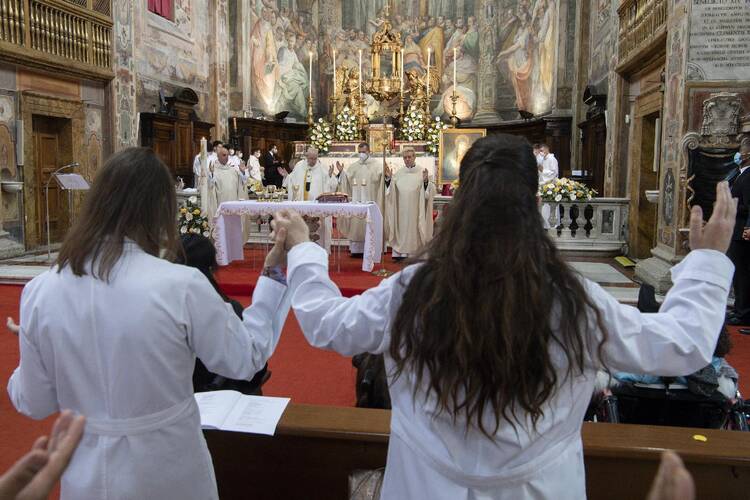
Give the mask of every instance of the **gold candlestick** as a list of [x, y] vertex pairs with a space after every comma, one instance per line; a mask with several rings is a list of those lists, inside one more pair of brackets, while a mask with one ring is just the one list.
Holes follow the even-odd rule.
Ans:
[[455, 90], [454, 90], [451, 96], [452, 106], [452, 111], [450, 119], [453, 128], [457, 128], [458, 120], [456, 106], [458, 98], [457, 94], [456, 94]]
[[313, 98], [311, 94], [308, 96], [307, 105], [308, 103], [307, 112], [307, 121], [308, 125], [311, 129], [314, 124], [313, 109]]

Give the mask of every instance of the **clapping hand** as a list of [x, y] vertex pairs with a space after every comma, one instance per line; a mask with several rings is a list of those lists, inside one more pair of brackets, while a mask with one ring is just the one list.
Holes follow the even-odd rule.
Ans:
[[426, 184], [429, 180], [429, 174], [427, 169], [425, 168], [422, 173], [423, 173], [423, 180]]
[[277, 167], [277, 171], [282, 177], [286, 177], [288, 176], [288, 172], [282, 167]]
[[344, 166], [342, 162], [336, 161], [335, 165], [338, 174], [336, 175], [340, 175], [343, 172], [344, 168]]
[[671, 451], [668, 451], [663, 453], [661, 462], [658, 471], [646, 500], [694, 500], [696, 496], [694, 481], [690, 474], [677, 454]]
[[20, 330], [20, 325], [16, 324], [12, 317], [8, 317], [6, 322], [6, 326], [9, 331], [14, 334], [19, 335], [18, 334]]
[[334, 172], [334, 166], [332, 163], [329, 167], [329, 177], [332, 177]]
[[212, 161], [209, 165], [209, 169], [211, 174], [213, 175], [214, 173], [214, 165]]
[[689, 242], [691, 250], [706, 249], [716, 250], [722, 253], [727, 253], [734, 228], [738, 199], [733, 199], [727, 181], [722, 181], [716, 185], [716, 200], [711, 218], [704, 226], [701, 206], [696, 205], [691, 209]]
[[275, 228], [275, 219], [270, 222], [273, 229], [270, 237], [274, 244], [270, 251], [265, 258], [264, 268], [280, 266], [282, 267], [286, 266], [287, 252], [285, 245], [287, 235], [287, 231], [285, 227]]
[[239, 167], [241, 171], [243, 174], [247, 172], [247, 168], [244, 162], [240, 162]]
[[47, 499], [68, 465], [83, 435], [85, 420], [83, 416], [74, 416], [70, 409], [62, 412], [54, 424], [50, 437], [43, 436], [37, 439], [29, 452], [18, 461], [4, 474], [0, 478], [0, 499], [31, 500], [40, 500]]

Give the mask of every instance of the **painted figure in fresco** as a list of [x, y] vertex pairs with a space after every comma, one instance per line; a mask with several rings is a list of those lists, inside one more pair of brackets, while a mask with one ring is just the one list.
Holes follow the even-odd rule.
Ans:
[[300, 61], [296, 51], [297, 36], [291, 32], [287, 32], [286, 46], [281, 48], [278, 53], [278, 65], [280, 77], [275, 86], [273, 100], [275, 104], [274, 112], [290, 111], [299, 116], [304, 116], [307, 111], [307, 98], [309, 89], [308, 74], [305, 67]]
[[274, 27], [272, 23], [272, 10], [265, 6], [261, 12], [261, 16], [256, 23], [250, 35], [252, 68], [251, 69], [251, 78], [253, 89], [253, 96], [258, 106], [265, 111], [269, 111], [273, 109], [274, 86], [279, 76], [276, 41], [274, 37]]
[[499, 53], [497, 57], [497, 61], [507, 61], [507, 66], [510, 73], [510, 77], [516, 96], [516, 105], [519, 110], [530, 110], [531, 100], [532, 49], [531, 45], [533, 40], [531, 30], [531, 22], [528, 12], [522, 12], [519, 17], [519, 25], [513, 40], [513, 44], [509, 47]]
[[556, 44], [554, 24], [554, 11], [555, 7], [551, 0], [539, 0], [535, 9], [534, 15], [536, 20], [533, 24], [539, 28], [535, 30], [535, 57], [536, 63], [532, 85], [534, 100], [530, 111], [537, 113], [543, 112], [550, 108], [554, 78], [555, 52]]

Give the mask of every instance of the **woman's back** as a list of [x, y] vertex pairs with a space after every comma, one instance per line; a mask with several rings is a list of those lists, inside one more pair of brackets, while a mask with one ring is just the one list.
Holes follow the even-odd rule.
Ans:
[[133, 243], [126, 243], [126, 248], [108, 283], [89, 276], [75, 277], [68, 267], [58, 274], [54, 269], [33, 280], [26, 288], [22, 301], [22, 324], [25, 331], [33, 334], [48, 374], [53, 377], [59, 406], [72, 409], [93, 418], [128, 418], [162, 410], [192, 395], [191, 379], [194, 357], [189, 340], [191, 320], [186, 307], [190, 296], [209, 286], [207, 280], [197, 271], [146, 254]]

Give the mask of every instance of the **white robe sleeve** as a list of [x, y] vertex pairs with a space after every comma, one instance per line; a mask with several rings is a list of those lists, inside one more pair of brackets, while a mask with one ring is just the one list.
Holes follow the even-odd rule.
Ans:
[[260, 277], [255, 289], [251, 306], [244, 311], [242, 321], [238, 318], [230, 304], [224, 302], [205, 277], [196, 271], [194, 278], [186, 287], [186, 309], [188, 317], [188, 341], [194, 352], [209, 370], [225, 377], [237, 379], [248, 379], [263, 367], [277, 345], [283, 325], [283, 321], [278, 321], [277, 317], [285, 317], [288, 312], [288, 303], [284, 309], [285, 286], [266, 277]]
[[50, 373], [44, 363], [35, 341], [36, 315], [33, 306], [32, 290], [34, 286], [33, 281], [25, 287], [21, 297], [20, 312], [20, 321], [21, 329], [19, 333], [20, 363], [13, 373], [8, 383], [8, 392], [10, 399], [17, 411], [34, 419], [42, 419], [59, 410], [56, 388], [53, 377], [55, 373]]
[[392, 303], [394, 298], [400, 300], [400, 296], [394, 295], [394, 288], [399, 286], [400, 273], [382, 281], [380, 285], [352, 298], [344, 298], [337, 287], [328, 277], [328, 256], [324, 249], [313, 243], [304, 243], [294, 247], [288, 254], [288, 280], [292, 306], [305, 337], [312, 346], [334, 351], [347, 356], [365, 352], [382, 353], [389, 348]]
[[[604, 345], [604, 362], [611, 370], [665, 376], [683, 376], [701, 369], [710, 363], [725, 316], [726, 304], [733, 272], [733, 265], [725, 255], [713, 250], [698, 250], [692, 252], [679, 264], [672, 269], [673, 286], [667, 295], [658, 313], [641, 313], [636, 308], [622, 304], [596, 284], [586, 281], [587, 291], [601, 310], [608, 337]], [[596, 354], [596, 348], [594, 344], [592, 356]]]

